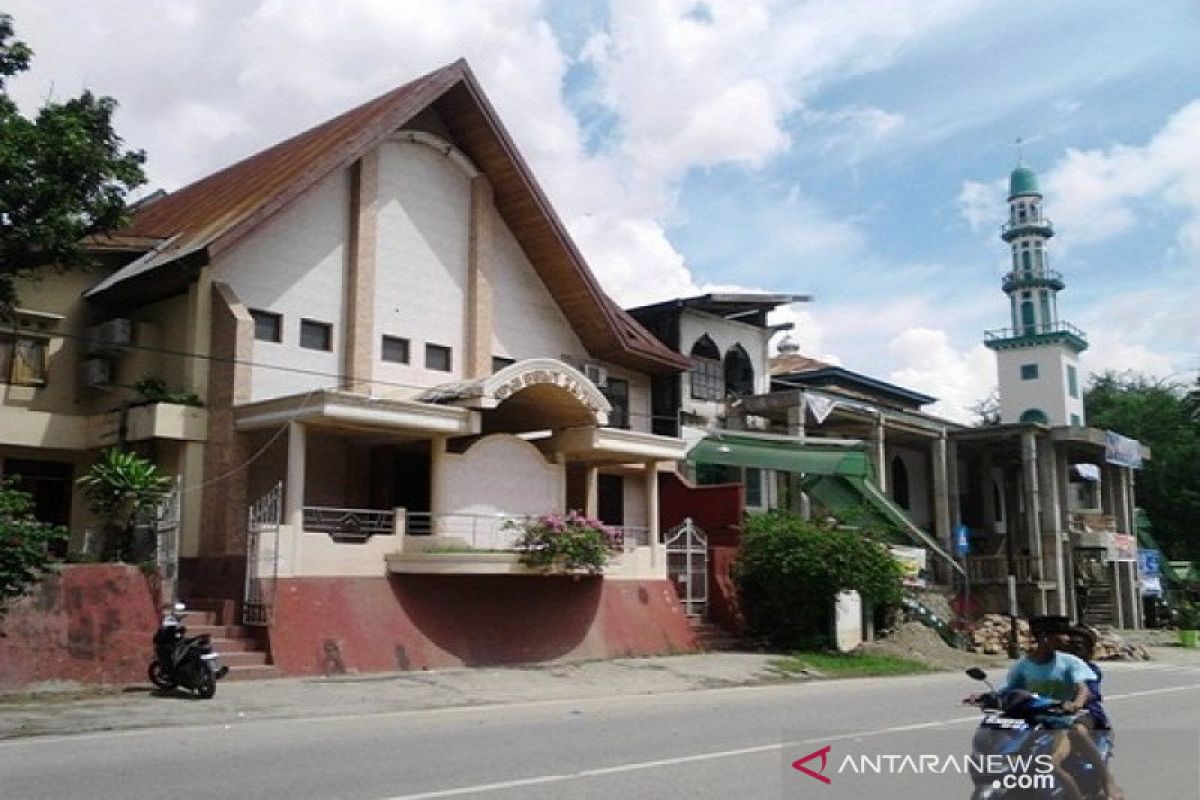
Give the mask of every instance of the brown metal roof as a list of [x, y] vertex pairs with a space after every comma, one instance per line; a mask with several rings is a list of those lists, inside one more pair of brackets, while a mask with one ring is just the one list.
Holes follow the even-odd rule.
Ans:
[[460, 59], [218, 172], [134, 210], [131, 223], [121, 236], [153, 239], [164, 243], [90, 290], [89, 296], [102, 302], [152, 291], [154, 286], [177, 288], [186, 275], [233, 245], [333, 171], [348, 167], [427, 107], [433, 107], [448, 128], [455, 142], [492, 182], [495, 206], [592, 356], [641, 371], [659, 372], [686, 369], [691, 362], [660, 343], [605, 295], [501, 123], [465, 60]]

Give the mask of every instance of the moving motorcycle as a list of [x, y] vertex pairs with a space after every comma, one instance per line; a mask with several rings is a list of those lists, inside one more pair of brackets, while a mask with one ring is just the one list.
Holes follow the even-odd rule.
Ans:
[[[983, 715], [972, 742], [971, 775], [975, 788], [970, 800], [1077, 800], [1104, 800], [1107, 796], [1105, 789], [1105, 772], [1112, 753], [1111, 733], [1094, 730], [1092, 739], [1103, 763], [1096, 763], [1072, 743], [1070, 732], [1076, 716], [1064, 710], [1060, 701], [1018, 689], [996, 689], [989, 684], [989, 691], [969, 700], [982, 709]], [[966, 674], [976, 680], [987, 682], [986, 672], [972, 667]]]
[[165, 614], [153, 638], [154, 658], [149, 664], [148, 675], [151, 682], [160, 689], [169, 690], [179, 686], [192, 690], [203, 700], [215, 696], [216, 682], [228, 673], [229, 667], [221, 665], [219, 654], [213, 651], [210, 636], [187, 637], [182, 620], [186, 612], [186, 605], [176, 602]]

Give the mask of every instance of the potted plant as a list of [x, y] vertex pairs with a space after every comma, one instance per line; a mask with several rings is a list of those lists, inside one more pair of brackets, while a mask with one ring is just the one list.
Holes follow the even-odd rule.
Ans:
[[1194, 602], [1187, 600], [1182, 600], [1177, 604], [1175, 617], [1179, 632], [1179, 639], [1182, 646], [1195, 649], [1198, 645], [1198, 634], [1200, 627], [1200, 608]]
[[547, 572], [559, 572], [596, 574], [602, 571], [610, 556], [619, 544], [619, 534], [598, 520], [587, 517], [574, 510], [565, 515], [547, 514], [512, 524], [521, 532], [514, 546], [521, 554], [521, 562], [527, 566]]

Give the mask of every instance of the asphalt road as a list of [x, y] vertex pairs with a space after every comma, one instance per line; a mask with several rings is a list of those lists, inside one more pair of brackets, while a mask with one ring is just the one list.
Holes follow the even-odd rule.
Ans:
[[[498, 706], [396, 712], [24, 738], [0, 741], [0, 798], [28, 800], [79, 798], [135, 800], [172, 797], [385, 800], [455, 797], [510, 798], [886, 798], [890, 800], [931, 800], [969, 797], [969, 778], [945, 769], [946, 758], [966, 755], [977, 716], [956, 702], [975, 686], [960, 674], [802, 683], [662, 694], [547, 701]], [[1116, 664], [1106, 670], [1108, 705], [1118, 730], [1117, 774], [1130, 800], [1200, 799], [1200, 668], [1150, 664]], [[846, 768], [846, 757], [923, 755], [939, 757], [942, 772], [866, 774]], [[791, 768], [793, 761], [828, 745], [827, 784]]]

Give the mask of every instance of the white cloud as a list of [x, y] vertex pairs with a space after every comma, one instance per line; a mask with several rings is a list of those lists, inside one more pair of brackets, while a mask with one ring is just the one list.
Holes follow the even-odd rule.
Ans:
[[1002, 179], [986, 183], [969, 180], [964, 182], [957, 198], [960, 213], [968, 222], [973, 231], [977, 231], [994, 228], [1003, 217], [1007, 193], [1007, 182]]
[[939, 398], [938, 402], [927, 407], [925, 411], [964, 423], [976, 421], [969, 408], [984, 398], [997, 381], [995, 356], [980, 343], [964, 351], [954, 349], [945, 330], [913, 327], [902, 331], [888, 343], [887, 351], [899, 366], [888, 374], [889, 381]]
[[1177, 235], [1179, 245], [1190, 258], [1193, 267], [1200, 265], [1200, 148], [1195, 147], [1200, 138], [1200, 100], [1194, 100], [1178, 110], [1144, 146], [1114, 145], [1108, 148], [1083, 151], [1073, 149], [1046, 175], [1045, 182], [1055, 199], [1055, 215], [1063, 228], [1071, 230], [1072, 239], [1079, 243], [1104, 241], [1130, 231], [1137, 223], [1140, 215], [1162, 213], [1166, 208], [1182, 211], [1184, 218]]

